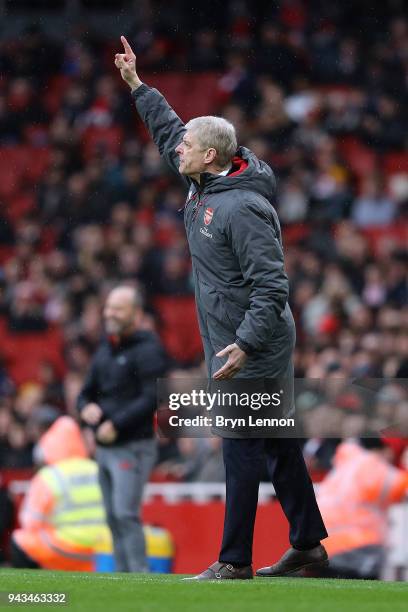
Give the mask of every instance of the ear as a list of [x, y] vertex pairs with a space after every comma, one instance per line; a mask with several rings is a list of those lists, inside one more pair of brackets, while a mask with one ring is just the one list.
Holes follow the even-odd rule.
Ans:
[[206, 152], [204, 160], [204, 163], [208, 164], [212, 163], [215, 159], [217, 154], [217, 151], [213, 148], [209, 148]]

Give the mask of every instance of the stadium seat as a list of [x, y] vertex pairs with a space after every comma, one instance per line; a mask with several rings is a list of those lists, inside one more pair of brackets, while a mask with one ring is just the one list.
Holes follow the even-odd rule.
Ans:
[[31, 184], [37, 182], [44, 174], [49, 164], [50, 152], [48, 148], [44, 147], [34, 147], [25, 145], [0, 147], [0, 156], [1, 160], [0, 169], [0, 194], [6, 197], [14, 194], [18, 192], [22, 184], [27, 183]]
[[85, 159], [91, 159], [98, 151], [102, 149], [106, 152], [114, 156], [118, 156], [120, 151], [123, 134], [121, 128], [117, 126], [107, 127], [102, 127], [90, 126], [85, 132], [83, 138], [83, 151]]
[[44, 93], [44, 100], [46, 109], [52, 114], [58, 112], [60, 108], [62, 99], [65, 93], [65, 92], [71, 81], [70, 77], [63, 75], [56, 75], [51, 78], [46, 89]]
[[0, 148], [0, 157], [1, 161], [0, 168], [0, 196], [6, 198], [16, 193], [20, 188], [22, 180], [24, 166], [20, 155], [19, 154], [20, 147], [9, 146]]
[[202, 344], [197, 321], [195, 301], [193, 296], [159, 296], [154, 301], [154, 305], [160, 317], [160, 334], [165, 347], [169, 355], [178, 362], [182, 364], [191, 362], [198, 359], [202, 356]]
[[19, 385], [29, 381], [38, 381], [39, 377], [39, 369], [43, 361], [47, 361], [53, 364], [58, 375], [62, 376], [65, 370], [65, 365], [63, 355], [63, 339], [61, 330], [57, 328], [51, 327], [45, 332], [36, 332], [14, 333], [8, 330], [4, 320], [0, 326], [0, 344], [2, 348], [2, 353], [7, 366], [8, 372], [15, 384]]
[[14, 250], [14, 246], [0, 245], [0, 265], [4, 265], [4, 264], [9, 258], [13, 256]]
[[30, 182], [35, 182], [41, 179], [45, 173], [50, 163], [50, 150], [45, 147], [38, 148], [36, 147], [28, 147], [26, 153], [27, 157], [25, 162], [24, 171], [24, 177]]
[[34, 210], [35, 206], [35, 199], [33, 195], [29, 193], [22, 193], [10, 199], [8, 208], [7, 209], [7, 216], [12, 223], [16, 223], [17, 220]]
[[399, 153], [398, 152], [389, 153], [384, 155], [383, 164], [384, 171], [387, 176], [395, 174], [404, 173], [408, 173], [408, 153], [403, 152]]
[[166, 96], [170, 99], [173, 107], [181, 118], [186, 121], [195, 116], [211, 114], [214, 109], [214, 102], [219, 75], [211, 72], [196, 74], [181, 74], [177, 73], [165, 74], [154, 74], [146, 76], [146, 82], [160, 90]]
[[357, 138], [351, 136], [343, 138], [337, 140], [338, 148], [348, 167], [358, 178], [362, 178], [366, 175], [374, 171], [378, 162], [378, 158], [375, 152], [367, 147]]
[[311, 227], [303, 223], [295, 223], [286, 226], [282, 228], [283, 241], [286, 246], [296, 244], [305, 239], [309, 236], [311, 232]]
[[371, 251], [377, 256], [381, 246], [381, 242], [386, 240], [391, 241], [396, 245], [402, 249], [404, 249], [408, 241], [408, 229], [407, 224], [401, 223], [396, 223], [383, 227], [375, 227], [365, 228], [361, 230], [363, 235], [368, 239]]

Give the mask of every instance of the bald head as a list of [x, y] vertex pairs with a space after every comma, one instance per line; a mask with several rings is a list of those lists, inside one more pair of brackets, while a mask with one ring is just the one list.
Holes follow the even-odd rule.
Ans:
[[108, 334], [123, 336], [132, 333], [136, 329], [138, 321], [142, 313], [142, 301], [139, 291], [133, 287], [124, 285], [117, 287], [110, 292], [107, 298], [104, 309], [104, 314], [105, 328]]
[[142, 305], [141, 296], [139, 291], [134, 287], [127, 285], [121, 285], [116, 287], [110, 292], [108, 296], [107, 301], [111, 300], [115, 302], [119, 301], [125, 303], [133, 304], [134, 307], [141, 307]]

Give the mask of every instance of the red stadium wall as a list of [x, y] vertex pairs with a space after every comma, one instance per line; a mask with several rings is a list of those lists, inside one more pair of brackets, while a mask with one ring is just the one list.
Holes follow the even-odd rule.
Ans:
[[[160, 499], [156, 499], [144, 505], [143, 510], [143, 520], [147, 523], [167, 528], [171, 533], [175, 541], [176, 553], [174, 569], [174, 573], [196, 573], [204, 569], [213, 562], [217, 560], [221, 540], [224, 515], [224, 503], [220, 501], [201, 503], [187, 501], [170, 504]], [[288, 537], [288, 524], [278, 502], [272, 502], [265, 504], [259, 504], [255, 529], [253, 567], [269, 565], [280, 557], [289, 546]]]
[[[224, 503], [220, 501], [203, 502], [181, 501], [171, 503], [158, 496], [143, 504], [143, 522], [168, 529], [174, 539], [176, 552], [173, 572], [178, 573], [196, 573], [204, 569], [217, 559], [221, 541], [224, 516]], [[288, 523], [277, 500], [259, 504], [255, 528], [253, 564], [257, 567], [268, 565], [277, 560], [288, 547]], [[15, 520], [17, 524], [17, 510], [23, 498], [22, 491], [26, 491], [32, 474], [32, 469], [20, 470], [1, 470], [2, 485], [8, 487], [15, 505]], [[0, 542], [7, 550], [8, 542]], [[19, 492], [15, 489], [16, 483], [20, 485]]]

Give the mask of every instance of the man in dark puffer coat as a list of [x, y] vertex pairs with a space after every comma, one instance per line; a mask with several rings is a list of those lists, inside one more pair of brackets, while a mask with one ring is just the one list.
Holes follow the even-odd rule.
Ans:
[[[158, 91], [141, 82], [136, 71], [136, 58], [126, 39], [122, 37], [125, 52], [115, 56], [115, 64], [130, 87], [138, 112], [167, 163], [181, 176], [189, 190], [184, 212], [185, 225], [192, 258], [197, 309], [209, 378], [226, 381], [239, 373], [239, 378], [257, 379], [293, 376], [292, 354], [295, 341], [295, 327], [288, 301], [288, 280], [285, 272], [279, 222], [273, 206], [275, 182], [272, 170], [245, 147], [237, 147], [234, 127], [224, 119], [217, 117], [197, 117], [185, 125]], [[273, 577], [327, 564], [327, 553], [319, 541], [327, 536], [299, 444], [295, 439], [232, 438], [227, 431], [223, 437], [223, 452], [226, 471], [226, 507], [223, 539], [219, 560], [193, 579], [252, 579], [252, 544], [259, 485], [265, 456], [277, 496], [289, 521], [291, 547], [275, 565], [258, 570], [257, 575]]]

